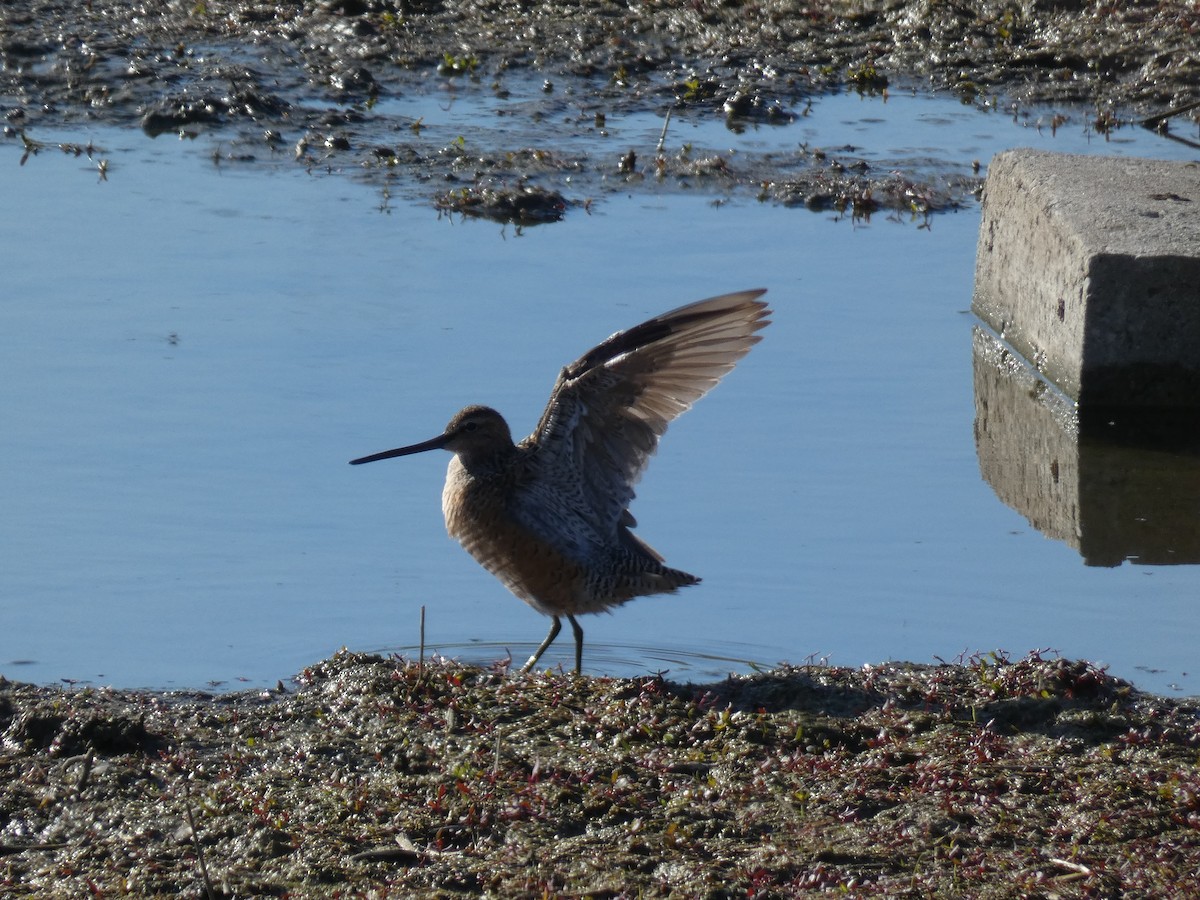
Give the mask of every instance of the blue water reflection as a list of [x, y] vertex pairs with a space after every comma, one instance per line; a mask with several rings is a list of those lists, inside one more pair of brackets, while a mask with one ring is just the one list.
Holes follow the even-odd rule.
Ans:
[[[641, 533], [675, 565], [704, 576], [703, 586], [585, 620], [590, 671], [625, 674], [669, 668], [688, 678], [688, 654], [771, 663], [819, 656], [837, 664], [946, 658], [977, 650], [1045, 648], [1097, 660], [1148, 688], [1198, 693], [1193, 677], [1196, 570], [1190, 567], [1087, 568], [1072, 548], [1043, 537], [981, 482], [972, 431], [971, 291], [978, 212], [940, 215], [929, 229], [879, 219], [868, 225], [741, 200], [719, 206], [696, 196], [615, 196], [559, 225], [524, 230], [436, 217], [430, 207], [394, 202], [386, 215], [369, 188], [345, 179], [206, 164], [206, 147], [107, 131], [66, 137], [106, 145], [108, 181], [90, 161], [46, 152], [18, 167], [19, 149], [0, 145], [6, 299], [0, 306], [0, 392], [7, 420], [1, 436], [0, 674], [26, 680], [74, 679], [127, 686], [269, 685], [341, 646], [377, 650], [416, 646], [420, 605], [427, 606], [427, 646], [477, 661], [527, 654], [545, 632], [544, 620], [511, 597], [444, 535], [438, 501], [447, 457], [434, 454], [358, 469], [349, 458], [432, 435], [466, 402], [495, 405], [521, 433], [532, 429], [559, 367], [608, 334], [675, 305], [725, 291], [766, 285], [776, 316], [762, 343], [715, 392], [672, 427], [634, 502]], [[987, 159], [993, 145], [1029, 144], [1030, 130], [941, 101], [945, 123], [917, 141], [898, 135], [889, 152], [915, 152], [946, 128], [942, 145]], [[1178, 156], [1175, 146], [1137, 134], [1120, 151]], [[814, 118], [797, 123], [825, 143], [844, 140]], [[1079, 131], [1058, 149], [1076, 152], [1093, 139]], [[568, 662], [569, 640], [545, 660]]]

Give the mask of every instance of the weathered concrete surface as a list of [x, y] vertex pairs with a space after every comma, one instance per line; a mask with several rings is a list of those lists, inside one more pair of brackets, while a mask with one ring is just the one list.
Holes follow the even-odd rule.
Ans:
[[997, 154], [988, 171], [977, 260], [974, 311], [1080, 406], [1200, 407], [1200, 164], [1138, 159], [1075, 156], [1022, 149]]

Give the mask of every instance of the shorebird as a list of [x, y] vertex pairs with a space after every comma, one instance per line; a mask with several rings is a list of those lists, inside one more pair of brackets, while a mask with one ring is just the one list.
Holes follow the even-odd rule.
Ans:
[[583, 630], [574, 616], [605, 611], [639, 596], [671, 592], [700, 582], [697, 576], [666, 566], [662, 556], [629, 530], [637, 524], [628, 509], [637, 482], [669, 423], [710, 390], [761, 337], [755, 333], [770, 323], [768, 304], [758, 299], [765, 290], [751, 290], [709, 298], [676, 309], [613, 335], [561, 371], [536, 430], [516, 444], [507, 423], [496, 410], [475, 404], [459, 411], [439, 435], [427, 441], [351, 460], [355, 465], [437, 449], [452, 451], [441, 502], [448, 533], [516, 596], [553, 620], [547, 636], [520, 671], [529, 671], [559, 634], [564, 615], [575, 633], [575, 673], [582, 668]]

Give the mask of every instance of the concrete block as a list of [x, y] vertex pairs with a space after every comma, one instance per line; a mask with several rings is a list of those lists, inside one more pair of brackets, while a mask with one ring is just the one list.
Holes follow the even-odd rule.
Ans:
[[976, 314], [1080, 406], [1200, 408], [1200, 164], [1129, 158], [1079, 156], [1020, 149], [1000, 153], [991, 161], [985, 186], [973, 308]]

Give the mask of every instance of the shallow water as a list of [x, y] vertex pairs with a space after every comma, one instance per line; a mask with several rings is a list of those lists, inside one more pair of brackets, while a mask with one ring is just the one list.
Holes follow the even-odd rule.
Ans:
[[[978, 209], [913, 221], [859, 220], [687, 193], [614, 195], [556, 225], [523, 229], [437, 216], [428, 205], [389, 200], [355, 180], [276, 167], [212, 165], [218, 134], [186, 142], [100, 129], [38, 138], [97, 143], [110, 163], [103, 181], [93, 161], [47, 150], [19, 165], [19, 143], [0, 143], [6, 300], [0, 307], [1, 393], [8, 423], [0, 435], [0, 546], [0, 672], [11, 678], [156, 687], [269, 685], [338, 648], [417, 652], [420, 606], [427, 606], [426, 649], [481, 662], [528, 655], [547, 627], [444, 536], [439, 505], [444, 453], [351, 468], [349, 458], [430, 437], [466, 402], [495, 405], [521, 434], [533, 427], [559, 367], [610, 333], [688, 300], [763, 285], [777, 314], [761, 346], [669, 433], [633, 505], [640, 533], [675, 565], [704, 576], [703, 586], [586, 619], [585, 668], [594, 673], [665, 671], [699, 680], [760, 664], [818, 658], [846, 666], [898, 658], [930, 662], [980, 651], [1044, 648], [1092, 659], [1154, 691], [1194, 693], [1196, 571], [1193, 565], [1089, 567], [1070, 541], [1046, 538], [982, 479], [975, 446], [971, 297]], [[1192, 158], [1196, 152], [1140, 131], [1103, 141], [1079, 124], [1052, 132], [942, 98], [822, 98], [795, 125], [730, 133], [722, 123], [672, 122], [672, 139], [734, 142], [860, 144], [875, 163], [928, 157], [930, 170], [963, 171], [1007, 145]], [[650, 116], [606, 125], [657, 138], [662, 122]], [[571, 641], [562, 638], [545, 661], [567, 663]]]
[[[786, 108], [787, 118], [775, 124], [688, 110], [673, 110], [669, 123], [665, 117], [669, 103], [662, 101], [658, 110], [627, 113], [607, 111], [604, 100], [582, 94], [564, 96], [558, 117], [547, 117], [544, 98], [522, 101], [519, 96], [502, 99], [478, 84], [440, 83], [439, 90], [380, 101], [370, 110], [374, 115], [421, 122], [424, 129], [443, 129], [447, 138], [462, 134], [469, 143], [474, 132], [505, 136], [551, 133], [590, 152], [603, 145], [646, 147], [657, 143], [666, 127], [667, 150], [689, 144], [698, 150], [789, 153], [801, 145], [862, 150], [869, 159], [908, 162], [913, 158], [935, 160], [940, 168], [955, 165], [967, 168], [975, 160], [985, 164], [994, 152], [1014, 146], [1043, 146], [1065, 152], [1090, 152], [1108, 144], [1112, 148], [1162, 142], [1132, 129], [1119, 129], [1105, 136], [1091, 129], [1087, 110], [1072, 110], [1056, 125], [1057, 110], [1018, 107], [1014, 110], [984, 109], [946, 97], [896, 89], [885, 95], [850, 92], [804, 97]], [[517, 89], [530, 87], [519, 79], [512, 84]], [[595, 113], [603, 113], [603, 124], [596, 122]]]

